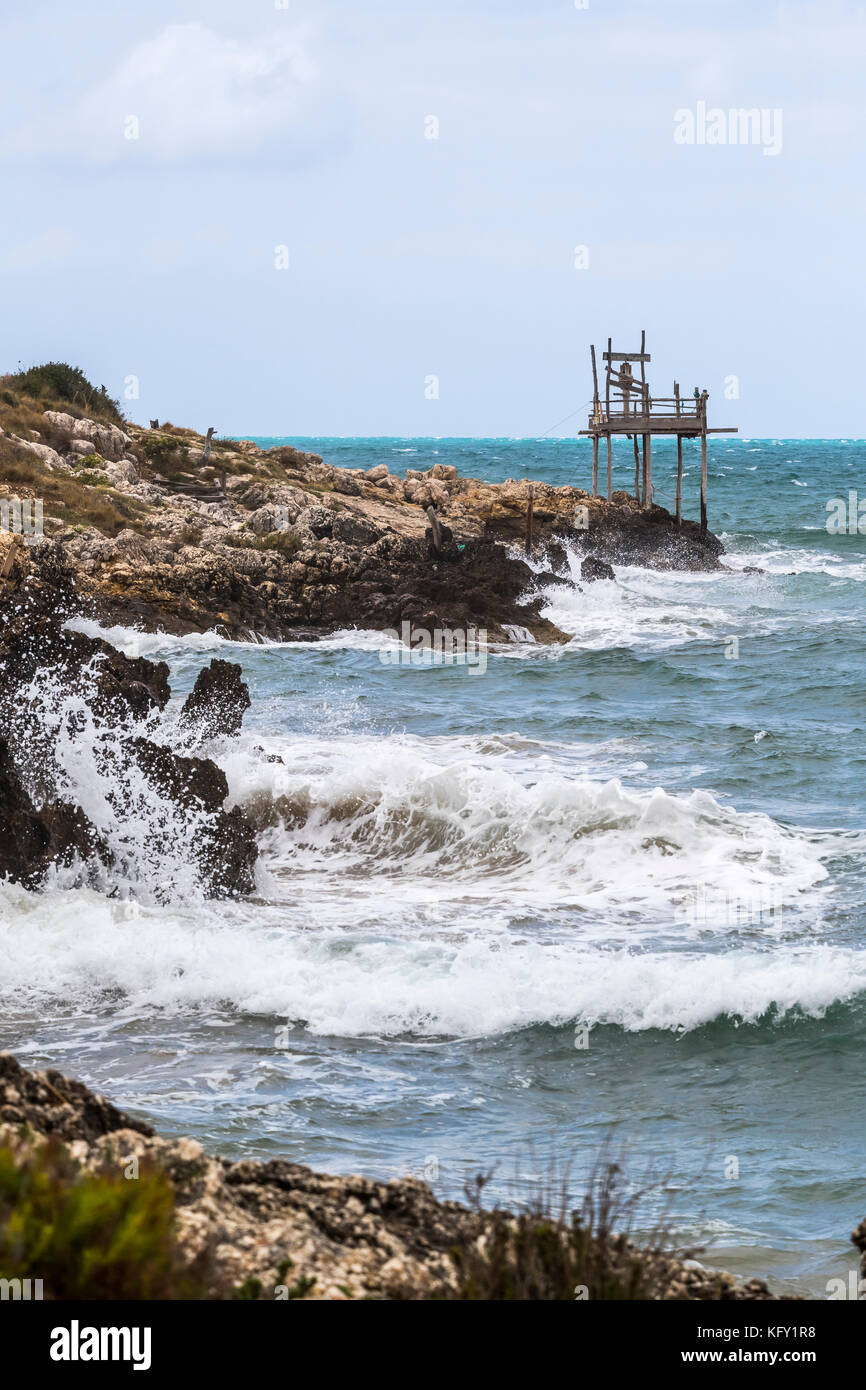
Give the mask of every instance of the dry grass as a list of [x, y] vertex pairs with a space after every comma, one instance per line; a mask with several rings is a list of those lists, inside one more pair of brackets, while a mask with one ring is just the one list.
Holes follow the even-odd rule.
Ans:
[[146, 518], [150, 510], [144, 503], [117, 492], [103, 480], [87, 482], [94, 477], [86, 471], [70, 475], [51, 472], [39, 458], [21, 446], [0, 437], [0, 485], [7, 496], [39, 498], [43, 501], [45, 516], [55, 518], [70, 526], [94, 527], [107, 536], [113, 536], [125, 528], [147, 531]]
[[[483, 1242], [452, 1251], [459, 1282], [452, 1298], [468, 1301], [530, 1300], [535, 1301], [593, 1301], [646, 1300], [661, 1297], [670, 1277], [670, 1261], [695, 1252], [672, 1251], [667, 1200], [668, 1180], [651, 1179], [637, 1186], [626, 1181], [621, 1161], [613, 1157], [606, 1145], [595, 1166], [578, 1207], [573, 1204], [568, 1173], [558, 1178], [551, 1176], [518, 1216], [498, 1209], [486, 1213], [487, 1229]], [[485, 1215], [483, 1201], [490, 1175], [479, 1175], [465, 1187], [466, 1198], [480, 1216]], [[631, 1238], [637, 1216], [650, 1205], [659, 1209], [658, 1194], [664, 1199], [649, 1234], [634, 1242]]]

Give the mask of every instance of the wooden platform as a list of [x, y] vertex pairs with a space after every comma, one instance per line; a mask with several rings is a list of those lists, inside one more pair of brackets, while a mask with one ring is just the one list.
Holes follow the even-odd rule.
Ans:
[[[701, 530], [707, 530], [707, 440], [709, 435], [738, 433], [735, 427], [709, 428], [707, 418], [708, 391], [696, 391], [692, 397], [683, 397], [675, 381], [673, 397], [653, 397], [646, 376], [646, 366], [652, 359], [646, 351], [646, 335], [643, 331], [640, 351], [614, 352], [610, 338], [601, 359], [605, 364], [605, 389], [603, 398], [600, 392], [595, 345], [591, 346], [593, 382], [593, 406], [587, 429], [579, 431], [580, 436], [593, 438], [593, 496], [598, 496], [598, 452], [600, 439], [606, 440], [607, 464], [607, 499], [612, 500], [613, 476], [612, 440], [614, 435], [630, 437], [633, 441], [635, 466], [634, 491], [636, 500], [645, 510], [653, 506], [652, 463], [652, 436], [657, 435], [677, 438], [677, 461], [676, 519], [679, 527], [682, 520], [683, 439], [701, 439]], [[634, 374], [631, 363], [640, 364], [640, 378]], [[638, 440], [639, 436], [643, 442], [642, 469]]]

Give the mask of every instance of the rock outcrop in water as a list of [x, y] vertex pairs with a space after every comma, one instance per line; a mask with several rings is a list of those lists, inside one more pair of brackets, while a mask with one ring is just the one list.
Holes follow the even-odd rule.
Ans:
[[[299, 1164], [279, 1160], [234, 1162], [209, 1156], [195, 1140], [162, 1140], [146, 1122], [130, 1117], [80, 1083], [53, 1071], [27, 1071], [9, 1054], [0, 1054], [0, 1146], [10, 1146], [21, 1163], [49, 1139], [66, 1145], [72, 1167], [80, 1172], [128, 1172], [131, 1159], [160, 1168], [170, 1179], [175, 1195], [176, 1237], [181, 1264], [210, 1268], [210, 1296], [329, 1299], [450, 1299], [494, 1296], [477, 1283], [477, 1272], [490, 1266], [499, 1243], [515, 1222], [510, 1216], [437, 1199], [425, 1183], [410, 1178], [381, 1182], [318, 1173]], [[642, 1290], [636, 1296], [666, 1300], [773, 1300], [764, 1282], [756, 1279], [739, 1286], [733, 1276], [639, 1249], [613, 1236], [604, 1252], [605, 1279]], [[564, 1287], [558, 1295], [550, 1289], [534, 1296], [574, 1300], [574, 1289]], [[460, 1279], [467, 1269], [476, 1270], [471, 1285]], [[16, 1277], [16, 1270], [1, 1268], [1, 1277]]]
[[[252, 890], [257, 850], [254, 830], [239, 808], [225, 809], [228, 788], [224, 772], [210, 759], [185, 756], [153, 738], [154, 722], [170, 698], [167, 665], [125, 655], [107, 643], [64, 626], [65, 619], [78, 608], [74, 577], [57, 542], [45, 542], [28, 550], [19, 536], [0, 536], [0, 873], [30, 888], [40, 885], [51, 866], [79, 864], [81, 879], [94, 882], [118, 864], [108, 838], [64, 795], [56, 748], [60, 739], [73, 742], [94, 731], [89, 755], [97, 762], [104, 755], [121, 774], [107, 792], [116, 822], [141, 815], [130, 788], [141, 777], [156, 800], [195, 820], [194, 862], [205, 892], [218, 896], [244, 894]], [[200, 675], [192, 708], [200, 740], [223, 728], [236, 733], [249, 698], [238, 667], [220, 661]]]
[[192, 691], [186, 699], [181, 712], [181, 718], [193, 725], [199, 738], [207, 739], [219, 736], [234, 736], [240, 732], [244, 713], [251, 703], [248, 688], [241, 678], [241, 667], [215, 657], [208, 666], [200, 671]]

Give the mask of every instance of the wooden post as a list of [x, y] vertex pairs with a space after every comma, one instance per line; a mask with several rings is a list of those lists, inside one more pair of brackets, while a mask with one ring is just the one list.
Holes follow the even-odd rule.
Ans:
[[610, 503], [612, 499], [612, 437], [609, 431], [607, 437], [607, 499]]
[[[683, 446], [682, 435], [677, 434], [677, 472], [676, 495], [676, 516], [677, 530], [681, 529], [682, 513], [682, 488], [683, 466]], [[674, 382], [674, 393], [676, 405], [676, 414], [679, 418], [681, 413], [680, 390], [679, 383]]]
[[435, 508], [431, 504], [426, 508], [426, 512], [430, 525], [432, 536], [432, 543], [435, 556], [438, 558], [441, 552], [441, 545], [442, 539], [441, 528]]
[[701, 432], [701, 535], [706, 535], [706, 420], [704, 420]]
[[640, 453], [637, 433], [632, 435], [635, 463], [635, 481], [634, 490], [635, 500], [638, 506], [640, 505]]
[[593, 461], [592, 466], [592, 497], [598, 497], [598, 456], [599, 446], [598, 435], [594, 434], [592, 438]]
[[648, 451], [648, 441], [649, 437], [645, 432], [642, 437], [643, 460], [642, 479], [642, 487], [640, 499], [640, 503], [643, 508], [646, 508], [647, 502], [647, 477], [648, 461], [647, 457]]
[[610, 413], [610, 391], [612, 347], [612, 339], [608, 338], [608, 345], [606, 379], [606, 418], [609, 419]]
[[211, 442], [215, 431], [215, 427], [209, 427], [207, 431], [203, 453], [202, 461], [202, 466], [208, 465], [211, 451]]
[[534, 497], [532, 485], [530, 483], [528, 493], [528, 499], [526, 523], [525, 548], [526, 555], [530, 555], [532, 550], [533, 540], [533, 513]]
[[[640, 395], [641, 401], [641, 408], [644, 412], [646, 408], [647, 385], [646, 382], [646, 365], [645, 361], [641, 359], [641, 391]], [[645, 354], [645, 348], [646, 332], [642, 329], [641, 342], [641, 357], [643, 358]]]
[[647, 451], [646, 455], [647, 469], [647, 506], [649, 510], [653, 505], [652, 461], [652, 436], [650, 432], [647, 436]]
[[600, 402], [599, 399], [596, 354], [594, 345], [591, 345], [591, 354], [594, 392], [593, 397], [593, 414], [594, 418], [593, 423], [597, 424], [597, 415]]
[[709, 391], [701, 391], [701, 535], [706, 535], [706, 401], [709, 395]]

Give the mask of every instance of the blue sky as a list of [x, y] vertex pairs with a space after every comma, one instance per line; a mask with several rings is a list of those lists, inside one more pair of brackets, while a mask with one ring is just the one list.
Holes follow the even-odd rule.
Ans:
[[[247, 434], [417, 434], [538, 435], [581, 408], [556, 434], [581, 426], [590, 391], [589, 342], [627, 347], [647, 328], [653, 389], [708, 387], [712, 420], [751, 435], [864, 436], [859, 354], [865, 316], [863, 271], [865, 4], [643, 0], [523, 0], [351, 0], [242, 0], [44, 3], [4, 0], [0, 31], [5, 77], [0, 98], [0, 266], [2, 370], [51, 358], [72, 360], [117, 396], [135, 376], [141, 396], [124, 403], [129, 415]], [[782, 147], [676, 143], [674, 114], [702, 103], [709, 108], [781, 111]], [[275, 267], [276, 247], [288, 247], [288, 270]]]

